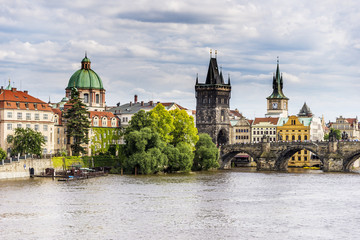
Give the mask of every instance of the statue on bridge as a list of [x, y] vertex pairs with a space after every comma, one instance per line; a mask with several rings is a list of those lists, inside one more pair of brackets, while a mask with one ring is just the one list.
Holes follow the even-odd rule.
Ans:
[[344, 131], [343, 130], [342, 136], [342, 140], [346, 141], [347, 139], [348, 141], [348, 134]]
[[330, 142], [334, 142], [337, 141], [336, 134], [336, 132], [332, 129], [330, 129], [329, 136], [329, 140]]
[[282, 141], [282, 137], [279, 131], [278, 133], [278, 141]]

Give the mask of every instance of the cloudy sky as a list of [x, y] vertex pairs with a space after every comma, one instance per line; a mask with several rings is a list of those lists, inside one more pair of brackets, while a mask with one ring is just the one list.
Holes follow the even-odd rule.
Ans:
[[250, 1], [220, 0], [199, 1], [189, 0], [174, 1], [170, 0], [117, 0], [108, 1], [92, 0], [32, 1], [20, 0], [8, 1], [0, 0], [0, 84], [6, 87], [9, 77], [14, 86], [22, 90], [29, 90], [30, 94], [47, 102], [50, 96], [52, 102], [60, 101], [64, 94], [69, 78], [78, 69], [86, 50], [92, 62], [92, 69], [100, 75], [107, 93], [106, 98], [107, 106], [132, 101], [134, 93], [139, 96], [139, 100], [174, 101], [187, 108], [195, 109], [194, 85], [197, 72], [201, 83], [205, 81], [209, 60], [209, 49], [218, 49], [218, 62], [222, 67], [224, 76], [230, 74], [232, 86], [231, 109], [238, 108], [247, 118], [262, 117], [266, 112], [266, 97], [272, 93], [272, 75], [276, 68], [276, 58], [280, 57], [280, 69], [283, 74], [285, 95], [289, 98], [289, 114], [297, 114], [305, 101], [316, 116], [324, 115], [326, 120], [335, 120], [336, 116], [354, 117], [360, 115], [360, 17], [360, 1], [337, 1], [333, 0], [319, 1], [254, 0]]

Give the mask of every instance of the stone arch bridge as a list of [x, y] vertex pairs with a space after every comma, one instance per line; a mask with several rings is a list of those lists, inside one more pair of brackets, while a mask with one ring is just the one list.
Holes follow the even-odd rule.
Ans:
[[328, 172], [349, 172], [352, 165], [360, 156], [360, 142], [354, 142], [346, 141], [340, 142], [336, 141], [312, 142], [311, 141], [305, 142], [270, 142], [266, 139], [263, 139], [263, 141], [259, 143], [235, 144], [230, 144], [221, 146], [220, 153], [220, 162], [221, 168], [231, 168], [231, 159], [233, 159], [235, 155], [243, 151], [253, 158], [257, 165], [257, 170], [267, 170], [282, 171], [287, 170], [288, 162], [291, 156], [297, 152], [303, 149], [311, 151], [319, 157], [323, 167], [323, 171]]

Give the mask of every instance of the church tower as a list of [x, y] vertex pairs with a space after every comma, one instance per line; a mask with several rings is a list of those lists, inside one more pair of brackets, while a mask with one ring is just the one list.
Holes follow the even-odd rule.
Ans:
[[273, 77], [273, 93], [268, 97], [267, 98], [267, 112], [266, 117], [288, 117], [288, 102], [289, 98], [286, 97], [283, 92], [283, 80], [282, 73], [280, 76], [279, 63], [279, 58], [277, 61], [277, 68], [276, 72]]
[[221, 70], [219, 71], [216, 57], [217, 53], [215, 50], [215, 58], [212, 57], [212, 51], [211, 53], [209, 67], [205, 83], [199, 83], [197, 76], [195, 85], [196, 99], [196, 126], [199, 133], [208, 133], [212, 138], [214, 143], [218, 145], [223, 145], [229, 143], [229, 127], [230, 123], [229, 118], [229, 106], [231, 94], [230, 76], [228, 79], [228, 83], [225, 84]]

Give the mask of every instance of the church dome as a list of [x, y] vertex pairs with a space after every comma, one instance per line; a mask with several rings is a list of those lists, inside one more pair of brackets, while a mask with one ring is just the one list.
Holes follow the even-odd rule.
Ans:
[[71, 89], [71, 88], [75, 87], [79, 89], [104, 89], [103, 86], [102, 81], [98, 74], [91, 69], [91, 62], [89, 58], [85, 55], [85, 58], [82, 60], [81, 65], [81, 69], [77, 70], [71, 77], [68, 84], [67, 89]]

